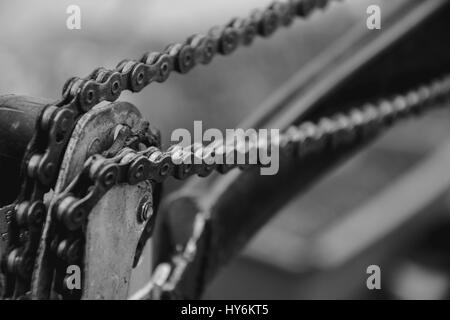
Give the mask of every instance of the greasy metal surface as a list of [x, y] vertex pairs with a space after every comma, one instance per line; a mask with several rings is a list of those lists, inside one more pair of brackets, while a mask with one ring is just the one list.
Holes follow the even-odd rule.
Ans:
[[[125, 298], [128, 293], [128, 281], [130, 274], [137, 242], [144, 226], [137, 221], [137, 207], [142, 196], [150, 191], [148, 183], [142, 183], [136, 186], [120, 185], [109, 191], [91, 212], [86, 230], [85, 263], [82, 267], [84, 278], [83, 298]], [[129, 103], [119, 102], [93, 109], [82, 117], [75, 128], [66, 151], [56, 187], [56, 193], [60, 192], [73, 179], [83, 166], [85, 161], [90, 155], [101, 152], [110, 146], [112, 142], [112, 132], [118, 124], [127, 125], [132, 128], [138, 125], [141, 118], [140, 112]], [[49, 298], [52, 273], [48, 265], [51, 261], [51, 253], [47, 242], [52, 226], [52, 215], [48, 214], [46, 223], [33, 278], [33, 296], [41, 298]]]
[[[55, 184], [60, 168], [63, 154], [77, 119], [105, 100], [111, 102], [117, 100], [123, 91], [139, 92], [152, 82], [165, 82], [174, 71], [184, 75], [198, 64], [209, 64], [216, 54], [229, 55], [241, 45], [250, 45], [256, 36], [267, 37], [283, 26], [289, 26], [295, 18], [306, 18], [319, 9], [325, 9], [330, 0], [314, 0], [305, 2], [297, 0], [284, 3], [274, 2], [264, 10], [258, 10], [246, 19], [234, 19], [223, 27], [214, 28], [204, 35], [193, 35], [184, 42], [170, 45], [162, 52], [147, 52], [138, 60], [123, 60], [112, 70], [97, 68], [85, 78], [74, 77], [69, 79], [63, 87], [61, 98], [52, 105], [46, 106], [23, 158], [21, 170], [21, 190], [16, 199], [17, 205], [13, 210], [21, 209], [23, 214], [37, 217], [43, 216], [44, 196]], [[9, 260], [8, 267], [5, 272], [8, 286], [6, 295], [16, 298], [24, 296], [30, 290], [29, 271], [36, 259], [37, 249], [35, 245], [41, 236], [43, 226], [40, 219], [36, 219], [38, 223], [9, 224], [10, 243], [7, 254]], [[30, 236], [22, 242], [19, 235], [26, 233]], [[13, 212], [14, 217], [18, 212]]]
[[[157, 231], [155, 263], [169, 261], [177, 246], [185, 244], [192, 230], [195, 217], [211, 218], [200, 242], [199, 253], [189, 267], [176, 288], [183, 297], [198, 297], [205, 285], [224, 264], [239, 251], [257, 230], [269, 220], [271, 216], [297, 193], [305, 189], [333, 167], [367, 144], [368, 140], [350, 147], [341, 149], [339, 153], [328, 153], [326, 157], [315, 157], [299, 162], [283, 159], [280, 164], [281, 169], [278, 175], [269, 177], [259, 176], [259, 172], [233, 172], [223, 177], [214, 176], [203, 180], [195, 179], [169, 200]], [[313, 109], [316, 115], [330, 110], [334, 113], [345, 109], [361, 95], [375, 95], [401, 89], [405, 84], [398, 80], [407, 75], [415, 75], [412, 70], [422, 68], [422, 63], [426, 66], [436, 57], [435, 52], [439, 52], [439, 58], [447, 56], [450, 51], [449, 44], [439, 40], [433, 42], [429, 35], [441, 40], [448, 28], [447, 11], [442, 11], [446, 1], [429, 2], [413, 1], [403, 11], [384, 23], [383, 32], [376, 34], [353, 33], [346, 41], [345, 46], [338, 45], [331, 52], [339, 62], [323, 66], [323, 58], [313, 63], [305, 77], [298, 76], [289, 86], [296, 88], [293, 99], [279, 103], [281, 99], [271, 99], [276, 102], [263, 110], [263, 114], [245, 122], [245, 127], [270, 127], [285, 128], [293, 122], [308, 119]], [[402, 67], [396, 75], [394, 68], [388, 68], [397, 59], [402, 59]], [[360, 81], [376, 74], [377, 83]], [[415, 81], [422, 81], [414, 76], [404, 81], [410, 85]], [[448, 60], [438, 71], [449, 70]], [[410, 48], [422, 48], [424, 42], [428, 44], [427, 50], [414, 50]], [[391, 84], [387, 89], [381, 78]], [[431, 68], [429, 73], [438, 72], [437, 68]], [[432, 18], [433, 23], [422, 23]], [[387, 71], [390, 77], [384, 77]], [[184, 209], [187, 202], [189, 209]]]
[[[0, 175], [2, 178], [2, 183], [0, 183], [0, 206], [11, 203], [17, 195], [20, 181], [19, 177], [21, 160], [28, 144], [35, 130], [37, 119], [45, 105], [51, 103], [51, 101], [43, 99], [24, 96], [12, 95], [0, 96]], [[3, 185], [7, 181], [9, 185]]]
[[6, 248], [7, 244], [8, 231], [7, 226], [9, 218], [9, 213], [8, 211], [12, 208], [12, 204], [4, 208], [5, 214], [0, 214], [0, 256], [4, 253]]
[[43, 99], [31, 97], [14, 95], [5, 95], [0, 97], [0, 157], [4, 156], [18, 160], [22, 158], [26, 147], [34, 132], [37, 119], [44, 106], [52, 102], [51, 101]]
[[141, 223], [138, 218], [138, 206], [141, 199], [147, 194], [151, 197], [152, 191], [150, 183], [145, 182], [135, 186], [124, 185], [113, 187], [93, 210], [90, 214], [86, 232], [86, 248], [85, 255], [83, 299], [126, 299], [128, 295], [128, 290], [134, 256], [139, 238], [145, 227], [145, 223]]
[[[10, 211], [13, 207], [11, 205], [4, 207], [4, 212], [0, 212], [0, 256], [1, 258], [6, 251], [8, 243], [8, 227], [9, 221]], [[2, 274], [0, 272], [0, 295], [3, 291], [4, 283], [4, 279]]]

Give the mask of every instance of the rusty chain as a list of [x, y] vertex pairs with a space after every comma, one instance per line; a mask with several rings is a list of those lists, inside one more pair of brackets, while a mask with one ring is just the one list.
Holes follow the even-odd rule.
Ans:
[[23, 182], [19, 195], [12, 207], [2, 208], [0, 213], [12, 218], [8, 222], [8, 247], [1, 261], [1, 267], [6, 279], [3, 296], [9, 298], [19, 298], [27, 294], [30, 288], [30, 280], [47, 209], [42, 197], [55, 184], [63, 153], [78, 118], [102, 101], [115, 101], [123, 91], [139, 92], [152, 82], [165, 82], [173, 71], [184, 74], [199, 64], [209, 64], [216, 54], [229, 55], [240, 45], [249, 46], [256, 36], [267, 37], [271, 35], [281, 26], [289, 26], [296, 17], [306, 18], [317, 9], [324, 9], [331, 0], [290, 0], [286, 2], [275, 2], [264, 10], [256, 10], [247, 19], [234, 19], [224, 26], [211, 29], [207, 35], [194, 35], [182, 43], [170, 45], [162, 52], [147, 53], [139, 60], [124, 60], [113, 70], [98, 68], [85, 78], [70, 78], [63, 87], [62, 98], [52, 105], [47, 105], [36, 123], [36, 132], [27, 149], [22, 163], [21, 178]]
[[[6, 256], [2, 260], [2, 268], [6, 277], [4, 297], [22, 297], [30, 288], [30, 277], [47, 209], [43, 202], [43, 196], [54, 184], [64, 150], [77, 119], [101, 101], [115, 101], [125, 89], [137, 93], [150, 83], [166, 81], [172, 71], [185, 74], [198, 64], [208, 64], [216, 54], [229, 55], [240, 45], [250, 45], [257, 35], [264, 37], [270, 36], [280, 26], [287, 26], [291, 24], [295, 16], [306, 17], [316, 8], [323, 8], [330, 2], [326, 0], [298, 0], [285, 3], [276, 2], [264, 11], [256, 11], [247, 19], [235, 19], [222, 28], [214, 28], [206, 35], [194, 35], [184, 43], [171, 45], [163, 52], [145, 54], [139, 61], [129, 60], [121, 61], [115, 70], [97, 69], [86, 78], [70, 78], [64, 86], [62, 100], [46, 107], [38, 122], [35, 135], [27, 150], [22, 170], [24, 183], [17, 201], [4, 212], [7, 219], [9, 244]], [[176, 145], [163, 152], [155, 143], [142, 150], [123, 148], [112, 159], [98, 154], [90, 158], [81, 172], [64, 191], [55, 198], [51, 212], [63, 228], [55, 230], [53, 248], [65, 263], [72, 263], [77, 257], [82, 237], [81, 227], [92, 208], [109, 189], [120, 183], [136, 184], [147, 179], [160, 184], [169, 176], [184, 180], [193, 175], [204, 177], [215, 171], [225, 173], [236, 167], [246, 169], [254, 166], [227, 164], [226, 159], [231, 156], [248, 158], [254, 149], [269, 148], [271, 144], [277, 144], [283, 154], [302, 158], [314, 153], [352, 143], [378, 132], [409, 116], [420, 113], [448, 99], [450, 95], [450, 75], [429, 84], [377, 104], [370, 104], [345, 114], [324, 118], [316, 123], [308, 122], [289, 129], [278, 139], [249, 144], [239, 141], [229, 149], [222, 142], [207, 146], [195, 144], [189, 150]], [[150, 291], [158, 290], [171, 293], [185, 267], [196, 253], [196, 243], [207, 223], [202, 223], [183, 250], [170, 261], [157, 267]], [[190, 159], [191, 164], [186, 163], [185, 159]]]
[[[169, 177], [182, 180], [194, 175], [205, 177], [216, 171], [224, 174], [235, 168], [244, 170], [264, 166], [257, 157], [252, 165], [251, 156], [260, 154], [261, 148], [266, 150], [262, 153], [266, 155], [273, 144], [285, 156], [293, 156], [301, 159], [316, 153], [322, 153], [326, 150], [335, 150], [343, 146], [349, 146], [358, 141], [364, 141], [392, 126], [399, 121], [424, 112], [437, 106], [443, 106], [450, 98], [450, 74], [442, 78], [401, 95], [373, 104], [367, 104], [360, 108], [356, 108], [345, 114], [338, 114], [331, 117], [325, 117], [316, 122], [305, 122], [298, 126], [293, 126], [281, 135], [273, 139], [257, 139], [249, 141], [243, 137], [238, 137], [230, 144], [224, 141], [215, 141], [206, 147], [197, 142], [186, 148], [178, 144], [171, 146], [166, 152], [155, 146], [151, 146], [141, 151], [136, 151], [130, 148], [123, 148], [114, 158], [106, 158], [100, 155], [95, 155], [88, 159], [82, 171], [64, 191], [55, 198], [52, 214], [65, 226], [59, 229], [75, 232], [82, 226], [95, 205], [112, 186], [125, 183], [132, 185], [148, 180], [161, 184]], [[196, 254], [196, 243], [205, 227], [205, 221], [200, 221], [183, 251], [168, 264], [164, 263], [155, 274], [159, 278], [166, 274], [168, 282], [158, 286], [166, 291], [172, 290], [186, 266]], [[228, 159], [246, 159], [244, 166], [235, 163]], [[174, 267], [168, 269], [167, 265]], [[173, 278], [168, 278], [173, 273]]]
[[[366, 140], [369, 136], [393, 125], [398, 121], [425, 111], [431, 106], [436, 106], [450, 97], [450, 75], [402, 95], [399, 95], [390, 100], [383, 100], [376, 104], [368, 104], [360, 108], [355, 108], [347, 114], [340, 114], [320, 119], [317, 123], [305, 122], [298, 126], [292, 126], [284, 133], [274, 139], [252, 139], [248, 141], [239, 136], [230, 143], [223, 141], [215, 141], [205, 147], [200, 143], [195, 143], [188, 147], [184, 147], [178, 144], [172, 145], [166, 152], [155, 146], [151, 146], [141, 151], [136, 151], [130, 148], [123, 148], [114, 158], [106, 158], [101, 155], [94, 155], [88, 159], [82, 171], [63, 192], [56, 197], [55, 217], [64, 222], [67, 229], [74, 230], [80, 227], [88, 214], [103, 195], [114, 186], [123, 183], [134, 185], [147, 180], [162, 184], [169, 176], [181, 181], [194, 175], [207, 178], [214, 170], [224, 174], [235, 168], [246, 169], [263, 166], [259, 159], [254, 159], [255, 165], [250, 161], [253, 155], [261, 154], [261, 149], [270, 149], [273, 144], [284, 155], [302, 158], [316, 152], [322, 152], [326, 148], [335, 149], [343, 145], [351, 145], [358, 139]], [[231, 159], [247, 159], [242, 166]], [[267, 150], [262, 154], [271, 153]], [[74, 198], [74, 194], [81, 195]]]
[[[44, 195], [54, 183], [63, 151], [77, 118], [102, 101], [115, 101], [123, 90], [137, 92], [152, 82], [164, 82], [172, 71], [185, 74], [196, 65], [209, 63], [216, 53], [226, 55], [235, 50], [238, 44], [249, 45], [256, 35], [267, 36], [273, 33], [279, 25], [289, 25], [295, 15], [306, 16], [315, 8], [324, 8], [328, 1], [291, 1], [287, 4], [275, 3], [263, 12], [254, 13], [248, 20], [236, 19], [221, 30], [213, 29], [208, 36], [193, 36], [184, 43], [169, 46], [164, 53], [148, 53], [139, 61], [126, 60], [120, 63], [115, 71], [98, 68], [87, 78], [71, 78], [64, 87], [63, 98], [52, 106], [46, 108], [39, 121], [36, 135], [30, 145], [24, 162], [25, 180], [21, 193], [14, 207], [8, 207], [8, 236], [12, 241], [6, 258], [2, 262], [6, 277], [6, 296], [21, 297], [29, 288], [29, 279], [46, 210], [42, 200]], [[231, 149], [220, 143], [208, 146], [192, 145], [190, 151], [175, 145], [164, 152], [155, 145], [139, 151], [126, 147], [111, 159], [97, 154], [90, 158], [82, 171], [63, 192], [56, 197], [52, 213], [70, 234], [62, 240], [55, 234], [56, 241], [52, 246], [67, 263], [73, 262], [82, 240], [80, 229], [92, 208], [112, 186], [122, 183], [135, 184], [145, 180], [161, 183], [169, 176], [184, 179], [193, 175], [207, 176], [214, 170], [225, 173], [237, 166], [224, 161], [231, 155], [247, 157], [254, 149], [268, 148], [270, 144], [277, 144], [283, 154], [304, 157], [329, 147], [334, 148], [362, 139], [392, 125], [401, 119], [421, 112], [449, 98], [450, 90], [450, 76], [441, 79], [400, 96], [342, 114], [322, 119], [316, 123], [309, 122], [287, 130], [279, 139], [250, 144], [248, 149], [242, 149], [243, 142], [237, 142]], [[151, 291], [170, 292], [196, 251], [196, 243], [206, 224], [204, 222], [193, 235], [186, 247], [169, 262], [158, 266], [151, 282]], [[215, 162], [218, 158], [223, 160], [221, 165]], [[244, 170], [253, 166], [238, 166]], [[185, 164], [188, 157], [192, 164]]]
[[[280, 149], [286, 156], [306, 157], [314, 153], [321, 152], [327, 148], [332, 150], [346, 145], [350, 145], [358, 140], [365, 140], [391, 127], [399, 121], [415, 115], [419, 115], [424, 112], [439, 106], [447, 106], [450, 99], [450, 74], [440, 79], [436, 80], [427, 85], [421, 86], [402, 95], [398, 95], [388, 100], [382, 100], [375, 104], [366, 104], [361, 108], [353, 109], [347, 114], [339, 114], [332, 117], [324, 117], [316, 123], [306, 122], [296, 127], [290, 127], [280, 139], [269, 143], [276, 143], [280, 145]], [[163, 262], [157, 265], [149, 282], [140, 290], [131, 297], [132, 300], [151, 299], [172, 299], [182, 297], [180, 292], [176, 292], [177, 284], [181, 281], [183, 274], [196, 255], [198, 242], [208, 226], [209, 212], [198, 212], [193, 225], [193, 232], [185, 246], [172, 256], [170, 261]]]

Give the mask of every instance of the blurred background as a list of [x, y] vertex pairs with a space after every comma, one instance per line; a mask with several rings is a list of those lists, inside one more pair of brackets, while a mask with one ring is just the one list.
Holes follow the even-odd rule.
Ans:
[[[446, 298], [449, 294], [449, 258], [445, 253], [449, 250], [448, 199], [441, 199], [438, 206], [426, 209], [426, 214], [391, 213], [389, 206], [372, 208], [374, 199], [394, 202], [384, 188], [403, 180], [405, 173], [420, 172], [427, 156], [448, 142], [449, 111], [440, 111], [415, 122], [409, 122], [393, 130], [373, 146], [342, 166], [306, 194], [291, 203], [257, 235], [240, 257], [227, 266], [208, 290], [206, 298], [265, 299], [310, 298]], [[270, 1], [264, 0], [70, 0], [12, 1], [0, 0], [0, 94], [19, 94], [58, 99], [65, 80], [72, 76], [87, 76], [94, 68], [102, 66], [112, 68], [124, 58], [140, 58], [146, 51], [162, 51], [169, 43], [183, 41], [189, 34], [205, 32], [214, 25], [222, 25], [235, 16], [244, 16], [253, 9], [265, 7]], [[350, 0], [332, 4], [328, 10], [314, 14], [309, 20], [296, 22], [293, 27], [278, 33], [268, 41], [259, 40], [250, 48], [243, 48], [230, 57], [216, 59], [210, 66], [197, 68], [186, 76], [173, 75], [166, 84], [154, 84], [139, 94], [124, 93], [120, 99], [135, 104], [149, 121], [161, 130], [166, 146], [172, 130], [183, 127], [192, 130], [193, 120], [203, 120], [203, 127], [234, 128], [298, 70], [353, 27], [365, 28], [366, 9], [369, 4], [380, 4], [383, 13], [394, 10], [406, 0], [382, 1]], [[381, 265], [383, 273], [383, 291], [370, 293], [365, 286], [367, 265]], [[66, 9], [71, 3], [81, 7], [81, 30], [67, 30], [66, 25]], [[133, 289], [140, 286], [148, 275], [148, 255], [133, 280]], [[417, 195], [399, 195], [404, 203]], [[176, 183], [170, 183], [166, 193], [180, 186]]]

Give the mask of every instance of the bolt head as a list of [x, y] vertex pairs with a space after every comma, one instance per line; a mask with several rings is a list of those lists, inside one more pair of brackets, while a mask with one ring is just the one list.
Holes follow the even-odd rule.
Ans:
[[153, 206], [152, 197], [149, 195], [145, 195], [141, 200], [139, 204], [138, 211], [138, 221], [141, 223], [145, 222], [149, 220], [153, 214]]

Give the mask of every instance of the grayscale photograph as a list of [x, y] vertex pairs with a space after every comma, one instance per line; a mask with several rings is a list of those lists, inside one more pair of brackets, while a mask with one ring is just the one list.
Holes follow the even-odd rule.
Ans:
[[232, 319], [239, 316], [265, 318], [301, 308], [301, 303], [313, 300], [360, 300], [376, 302], [391, 300], [449, 300], [450, 292], [450, 0], [213, 0], [0, 0], [0, 301], [0, 316], [10, 300], [139, 300], [170, 317]]

